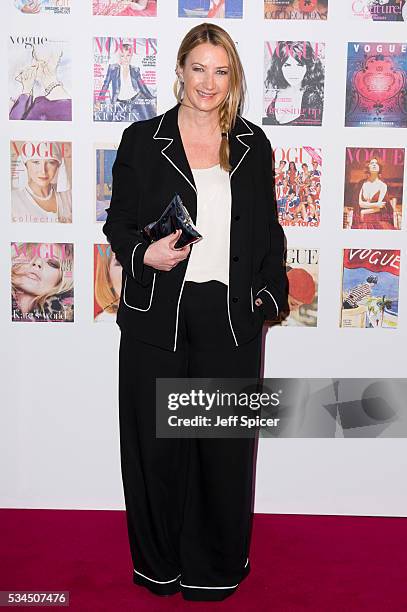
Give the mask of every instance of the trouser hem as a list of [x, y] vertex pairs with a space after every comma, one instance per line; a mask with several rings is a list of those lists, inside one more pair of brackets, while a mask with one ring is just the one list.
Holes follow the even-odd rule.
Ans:
[[220, 586], [209, 586], [199, 585], [195, 583], [184, 582], [182, 578], [180, 582], [181, 592], [183, 599], [193, 601], [220, 601], [235, 593], [241, 582], [247, 577], [250, 572], [250, 563], [248, 562], [244, 569], [243, 575], [240, 581], [232, 585]]
[[145, 587], [150, 590], [153, 594], [164, 596], [171, 595], [175, 594], [180, 591], [180, 585], [181, 573], [173, 579], [163, 581], [159, 581], [155, 579], [152, 579], [146, 576], [141, 573], [137, 573], [134, 569], [133, 574], [133, 580], [134, 584]]

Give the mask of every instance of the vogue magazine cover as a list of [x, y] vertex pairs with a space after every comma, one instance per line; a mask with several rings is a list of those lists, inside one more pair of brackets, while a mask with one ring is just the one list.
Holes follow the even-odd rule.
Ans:
[[346, 147], [345, 170], [344, 206], [343, 225], [344, 229], [401, 229], [402, 215], [404, 165], [406, 151], [402, 148], [384, 148]]
[[11, 0], [17, 10], [18, 10], [23, 14], [37, 14], [41, 13], [46, 14], [62, 15], [70, 14], [71, 0]]
[[71, 58], [70, 47], [67, 42], [54, 39], [41, 34], [29, 36], [14, 34], [9, 36], [9, 52], [8, 56], [9, 70], [9, 119], [13, 120], [72, 121], [71, 76]]
[[33, 223], [72, 223], [72, 142], [48, 141], [21, 141], [15, 140], [10, 142], [11, 215], [12, 222]]
[[346, 99], [345, 126], [356, 127], [407, 127], [407, 43], [384, 43], [348, 42], [348, 54], [346, 88]]
[[288, 248], [286, 261], [288, 284], [288, 302], [290, 311], [288, 317], [282, 321], [282, 325], [292, 327], [317, 327], [318, 303], [318, 282], [319, 250], [315, 248]]
[[131, 122], [143, 120], [156, 116], [157, 112], [156, 79], [157, 39], [151, 38], [94, 37], [94, 106], [93, 113], [94, 121], [113, 122]]
[[155, 17], [157, 14], [157, 0], [93, 0], [93, 15], [116, 16], [138, 16]]
[[122, 282], [122, 268], [109, 244], [94, 244], [94, 322], [115, 322], [120, 298]]
[[264, 48], [264, 92], [263, 105], [264, 111], [262, 121], [263, 125], [302, 126], [322, 126], [324, 95], [324, 77], [325, 43], [321, 42], [299, 41], [267, 41]]
[[343, 279], [342, 286], [341, 327], [368, 328], [396, 328], [398, 324], [398, 313], [400, 258], [400, 250], [366, 249], [345, 249], [343, 253]]
[[296, 20], [300, 19], [315, 20], [326, 20], [328, 17], [328, 0], [264, 0], [264, 15], [265, 19], [281, 19]]
[[209, 18], [242, 18], [243, 14], [243, 0], [178, 0], [178, 17], [188, 17], [204, 19]]
[[11, 242], [11, 282], [12, 322], [42, 322], [57, 323], [74, 322], [73, 243], [55, 243]]
[[308, 146], [300, 146], [296, 147], [274, 147], [274, 171], [278, 218], [281, 226], [314, 227], [318, 227], [320, 222], [320, 205], [322, 178], [322, 154], [321, 149]]
[[95, 172], [96, 202], [96, 209], [95, 218], [97, 222], [103, 222], [107, 219], [107, 214], [106, 210], [109, 206], [112, 193], [112, 167], [116, 158], [117, 150], [117, 145], [100, 143], [95, 145], [95, 161], [96, 165]]
[[407, 0], [348, 0], [350, 13], [352, 17], [362, 20], [374, 21], [391, 22], [407, 21]]

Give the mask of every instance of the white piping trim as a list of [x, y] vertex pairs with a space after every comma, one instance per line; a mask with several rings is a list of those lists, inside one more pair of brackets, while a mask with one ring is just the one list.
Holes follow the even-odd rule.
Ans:
[[173, 350], [175, 353], [176, 349], [177, 339], [178, 325], [178, 321], [179, 307], [181, 296], [182, 294], [185, 281], [185, 275], [184, 277], [180, 292], [178, 299], [176, 317], [176, 326], [175, 331], [174, 346]]
[[[189, 585], [185, 584], [180, 581], [180, 586], [191, 588], [212, 589], [226, 589], [233, 588], [237, 587], [240, 583], [230, 586], [207, 586], [193, 585]], [[249, 562], [249, 558], [248, 557], [244, 566], [245, 567], [247, 566]]]
[[251, 296], [251, 309], [253, 313], [254, 311], [253, 296], [253, 292], [252, 285], [250, 290]]
[[123, 293], [123, 300], [127, 307], [131, 308], [136, 310], [145, 312], [149, 310], [151, 306], [154, 290], [155, 281], [156, 275], [155, 271], [154, 274], [152, 284], [152, 288], [150, 296], [150, 300], [149, 304], [147, 308], [139, 308], [131, 305], [127, 303], [126, 298], [127, 275], [126, 275]]
[[[279, 313], [279, 309], [276, 301], [273, 295], [265, 288], [262, 288], [258, 293], [261, 291], [264, 291], [268, 293], [272, 299], [275, 305], [277, 311], [276, 315], [277, 317]], [[256, 295], [258, 295], [257, 293]]]
[[188, 585], [181, 582], [180, 581], [180, 586], [191, 588], [211, 589], [228, 589], [237, 587], [239, 584], [228, 586], [208, 586], [192, 585]]
[[243, 133], [238, 135], [236, 135], [237, 140], [246, 147], [246, 150], [240, 160], [238, 164], [232, 171], [229, 176], [232, 177], [235, 171], [238, 169], [244, 158], [250, 149], [251, 147], [241, 140], [240, 141], [240, 137], [253, 135], [254, 133], [243, 118], [239, 115], [239, 117], [241, 120], [246, 126], [248, 130], [251, 130], [247, 133]]
[[170, 580], [164, 581], [160, 581], [150, 578], [149, 577], [134, 569], [134, 571], [135, 573], [140, 575], [146, 579], [159, 584], [165, 584], [176, 581], [182, 575], [180, 574], [175, 578]]
[[229, 284], [228, 282], [227, 289], [227, 307], [229, 322], [230, 326], [234, 339], [236, 346], [239, 346], [234, 332], [231, 320], [229, 305]]
[[131, 259], [132, 265], [132, 272], [133, 278], [135, 278], [134, 271], [134, 259], [133, 261], [135, 251], [137, 247], [141, 244], [143, 243], [141, 242], [140, 242], [136, 244], [133, 250]]
[[184, 178], [194, 190], [197, 195], [197, 190], [195, 186], [191, 182], [188, 178], [178, 167], [165, 153], [166, 149], [172, 145], [174, 139], [166, 137], [158, 137], [157, 134], [161, 127], [162, 122], [166, 114], [165, 112], [161, 119], [158, 127], [154, 135], [153, 134], [153, 139], [158, 140], [166, 140], [170, 142], [161, 150], [162, 155], [169, 161]]
[[262, 289], [258, 290], [259, 291], [255, 294], [258, 295], [258, 293], [265, 289], [266, 289], [267, 285], [265, 285]]

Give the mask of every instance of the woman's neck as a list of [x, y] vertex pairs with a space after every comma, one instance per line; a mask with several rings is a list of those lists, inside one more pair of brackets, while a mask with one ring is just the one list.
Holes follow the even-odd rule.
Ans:
[[41, 187], [35, 183], [31, 180], [28, 180], [28, 185], [34, 195], [34, 196], [38, 196], [39, 198], [44, 197], [42, 198], [47, 197], [50, 193], [52, 189], [51, 184], [49, 184], [43, 187]]
[[189, 103], [181, 104], [178, 114], [178, 124], [180, 128], [192, 132], [198, 132], [213, 135], [218, 131], [220, 131], [219, 122], [219, 116], [217, 108], [212, 111], [207, 112], [203, 111], [202, 112], [194, 108]]

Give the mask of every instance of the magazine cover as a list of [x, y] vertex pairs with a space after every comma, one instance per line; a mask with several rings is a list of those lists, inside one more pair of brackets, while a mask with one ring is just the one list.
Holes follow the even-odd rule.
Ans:
[[72, 121], [71, 77], [71, 55], [69, 46], [67, 42], [56, 40], [40, 35], [27, 36], [9, 35], [9, 120]]
[[398, 323], [399, 276], [400, 266], [400, 250], [366, 249], [345, 249], [343, 256], [343, 279], [342, 288], [341, 327], [372, 328], [396, 328]]
[[73, 243], [49, 243], [11, 242], [11, 270], [12, 322], [74, 322], [74, 314], [73, 254], [74, 253]]
[[288, 284], [288, 302], [290, 311], [288, 317], [282, 321], [282, 325], [287, 326], [317, 327], [318, 301], [318, 280], [319, 250], [314, 248], [288, 248], [286, 261]]
[[362, 20], [379, 21], [407, 21], [407, 0], [348, 0], [350, 8], [351, 17]]
[[95, 175], [96, 183], [96, 222], [104, 222], [107, 217], [106, 209], [109, 207], [112, 194], [112, 167], [116, 157], [118, 145], [108, 144], [97, 144], [95, 147], [95, 152], [96, 170]]
[[343, 229], [401, 229], [402, 216], [403, 184], [405, 150], [401, 148], [384, 148], [370, 149], [362, 147], [346, 147]]
[[62, 14], [70, 14], [71, 0], [11, 0], [16, 8], [23, 14], [36, 14], [41, 13], [61, 15]]
[[300, 19], [317, 20], [326, 20], [328, 17], [328, 0], [264, 0], [264, 15], [265, 19], [283, 19], [296, 20]]
[[94, 37], [94, 121], [115, 122], [132, 122], [148, 119], [157, 115], [156, 74], [157, 40], [153, 38], [130, 38]]
[[320, 203], [322, 176], [322, 149], [305, 146], [299, 147], [276, 147], [273, 152], [274, 156], [274, 173], [278, 218], [281, 226], [314, 227], [318, 227], [320, 222]]
[[325, 43], [321, 42], [297, 41], [281, 41], [273, 42], [267, 41], [264, 48], [264, 109], [262, 123], [266, 125], [301, 126], [322, 126], [324, 94], [324, 79]]
[[15, 141], [10, 141], [11, 214], [11, 222], [42, 223], [72, 223], [72, 147], [71, 142], [53, 141]]
[[115, 322], [120, 298], [122, 282], [122, 268], [111, 248], [110, 244], [94, 244], [94, 322]]
[[116, 16], [140, 16], [153, 17], [157, 15], [157, 0], [93, 0], [93, 15]]
[[356, 127], [372, 126], [377, 127], [407, 127], [407, 95], [406, 86], [407, 78], [406, 74], [407, 66], [407, 45], [403, 43], [376, 43], [348, 42], [348, 48], [346, 90], [345, 126]]
[[243, 0], [178, 0], [178, 17], [188, 17], [205, 19], [208, 18], [242, 18], [243, 14]]

